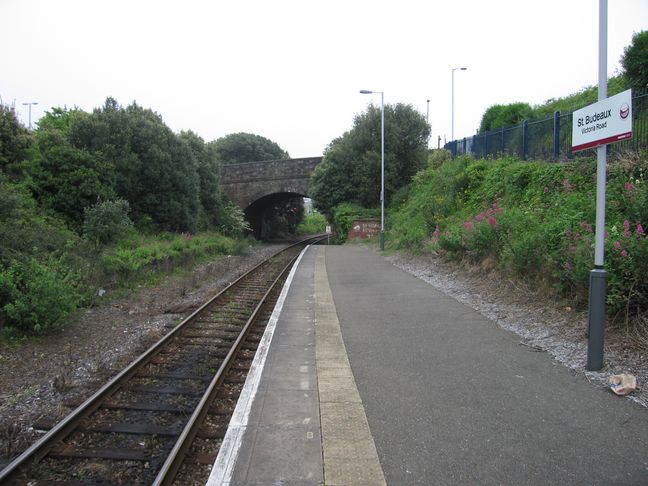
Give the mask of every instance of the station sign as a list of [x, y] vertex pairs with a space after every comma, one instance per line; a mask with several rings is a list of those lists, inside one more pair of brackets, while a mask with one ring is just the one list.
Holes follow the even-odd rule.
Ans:
[[623, 92], [573, 112], [572, 135], [572, 152], [575, 152], [611, 143], [632, 139], [632, 94], [630, 89]]

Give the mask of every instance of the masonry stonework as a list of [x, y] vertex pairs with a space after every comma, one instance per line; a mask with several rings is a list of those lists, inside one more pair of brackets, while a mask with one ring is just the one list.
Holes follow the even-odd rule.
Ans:
[[305, 158], [254, 162], [224, 165], [221, 172], [221, 180], [220, 185], [234, 203], [242, 209], [246, 208], [254, 202], [263, 197], [279, 193], [292, 193], [308, 197], [310, 186], [310, 176], [317, 165], [322, 161], [322, 157]]

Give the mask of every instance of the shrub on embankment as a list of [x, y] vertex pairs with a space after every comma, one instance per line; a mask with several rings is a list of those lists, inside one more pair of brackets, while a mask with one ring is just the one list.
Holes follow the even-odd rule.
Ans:
[[[564, 164], [519, 161], [511, 158], [496, 160], [475, 160], [466, 156], [450, 160], [446, 153], [439, 151], [432, 155], [429, 167], [416, 175], [405, 198], [397, 206], [391, 208], [387, 240], [391, 247], [417, 252], [436, 251], [452, 259], [471, 262], [529, 279], [581, 305], [587, 302], [589, 272], [593, 266], [596, 181], [596, 161], [580, 160]], [[648, 156], [636, 154], [611, 162], [608, 169], [605, 263], [608, 274], [608, 309], [610, 316], [626, 320], [640, 316], [648, 310], [648, 241], [644, 229], [648, 223]]]
[[97, 246], [95, 242], [86, 240], [66, 229], [63, 223], [52, 218], [42, 218], [31, 204], [29, 196], [0, 183], [6, 191], [0, 195], [0, 306], [0, 337], [41, 334], [64, 325], [75, 310], [92, 304], [98, 289], [117, 290], [200, 262], [221, 255], [242, 253], [249, 245], [248, 241], [215, 233], [142, 235], [133, 229], [113, 244]]

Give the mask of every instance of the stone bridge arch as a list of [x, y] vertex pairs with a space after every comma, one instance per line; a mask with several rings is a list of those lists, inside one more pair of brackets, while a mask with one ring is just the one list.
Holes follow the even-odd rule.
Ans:
[[235, 164], [227, 164], [222, 167], [220, 184], [222, 188], [232, 201], [245, 211], [246, 216], [251, 225], [256, 237], [260, 235], [260, 225], [263, 218], [264, 209], [270, 207], [278, 201], [295, 197], [310, 197], [310, 177], [316, 166], [322, 161], [322, 157], [305, 158], [251, 162]]

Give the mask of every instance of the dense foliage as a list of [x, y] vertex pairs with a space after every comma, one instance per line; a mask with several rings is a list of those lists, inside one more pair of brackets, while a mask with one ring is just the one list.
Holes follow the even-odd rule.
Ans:
[[494, 105], [488, 108], [482, 117], [479, 130], [479, 133], [481, 133], [509, 125], [517, 124], [533, 116], [533, 110], [529, 104], [525, 103], [512, 103], [505, 105]]
[[[343, 202], [351, 202], [366, 207], [377, 206], [380, 201], [381, 173], [381, 107], [371, 104], [367, 111], [355, 117], [353, 128], [331, 142], [324, 155], [323, 162], [317, 166], [312, 177], [312, 196], [318, 208], [325, 212], [329, 212], [337, 205]], [[425, 163], [429, 133], [429, 126], [421, 115], [411, 105], [400, 104], [384, 106], [385, 140], [385, 201], [389, 200], [391, 195], [410, 182], [412, 177]]]
[[625, 48], [621, 61], [624, 69], [625, 74], [631, 87], [644, 89], [648, 87], [648, 30], [640, 32], [634, 34], [631, 45]]
[[120, 197], [128, 201], [131, 208], [131, 216], [137, 225], [156, 230], [185, 231], [197, 231], [198, 224], [200, 184], [196, 160], [189, 146], [166, 126], [159, 115], [134, 103], [126, 108], [121, 107], [114, 99], [109, 98], [102, 108], [74, 119], [70, 131], [70, 142], [78, 149], [101, 155], [112, 167], [115, 173], [114, 191]]
[[62, 325], [70, 314], [80, 307], [90, 304], [98, 287], [111, 289], [130, 284], [155, 272], [172, 270], [178, 266], [209, 257], [240, 252], [248, 243], [234, 237], [248, 228], [242, 211], [234, 206], [219, 188], [220, 163], [215, 143], [206, 143], [193, 132], [173, 133], [156, 113], [133, 104], [125, 108], [109, 97], [104, 106], [89, 113], [76, 109], [53, 109], [39, 120], [38, 128], [32, 132], [20, 124], [12, 108], [0, 104], [0, 335], [43, 333]]
[[[524, 162], [509, 158], [498, 160], [474, 160], [466, 156], [451, 160], [445, 152], [435, 152], [431, 166], [417, 174], [406, 198], [390, 211], [387, 240], [392, 247], [420, 251], [435, 250], [455, 259], [477, 262], [484, 267], [493, 267], [529, 279], [573, 300], [577, 305], [586, 303], [588, 292], [588, 278], [593, 262], [595, 171], [595, 160], [581, 160], [567, 164]], [[612, 316], [627, 319], [648, 312], [648, 240], [644, 229], [648, 221], [648, 158], [644, 155], [631, 157], [611, 163], [609, 174], [607, 208], [606, 267], [608, 271], [608, 310]]]
[[219, 139], [214, 142], [214, 149], [218, 158], [222, 163], [228, 164], [258, 161], [289, 159], [289, 154], [285, 151], [276, 143], [264, 137], [258, 135], [246, 133], [236, 133], [225, 136]]
[[287, 238], [297, 233], [297, 228], [304, 218], [304, 206], [302, 196], [293, 198], [280, 200], [267, 204], [262, 217], [261, 232], [261, 239], [266, 240], [274, 240]]
[[325, 216], [317, 211], [314, 211], [305, 215], [302, 221], [297, 228], [297, 234], [303, 235], [318, 234], [324, 233], [327, 225], [327, 221]]

